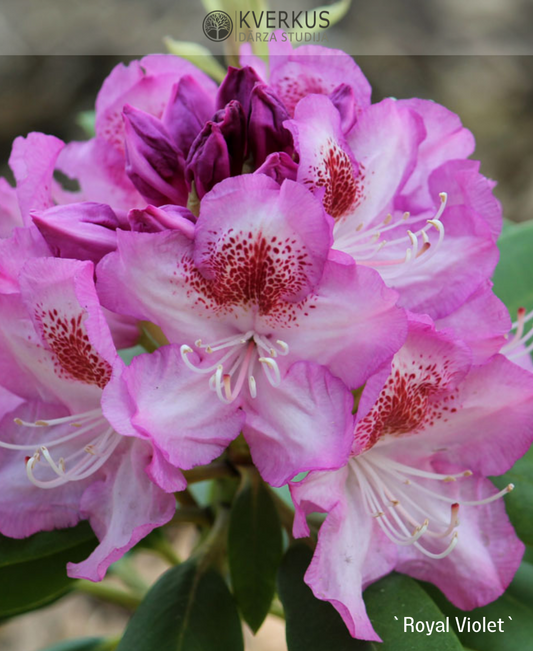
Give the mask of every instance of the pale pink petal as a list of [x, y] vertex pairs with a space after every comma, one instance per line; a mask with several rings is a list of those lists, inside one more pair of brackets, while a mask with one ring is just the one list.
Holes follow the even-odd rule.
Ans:
[[255, 464], [266, 481], [275, 486], [283, 485], [301, 471], [338, 468], [347, 461], [353, 435], [353, 419], [352, 414], [353, 396], [341, 381], [333, 376], [322, 366], [297, 361], [283, 378], [279, 387], [272, 387], [260, 371], [257, 372], [257, 397], [248, 399], [246, 405], [246, 421], [243, 432], [249, 445]]
[[[291, 493], [297, 509], [297, 522], [309, 513], [318, 511], [329, 513], [321, 527], [313, 559], [305, 575], [305, 581], [318, 599], [329, 601], [340, 613], [351, 635], [359, 639], [381, 641], [367, 615], [362, 593], [367, 586], [390, 572], [394, 567], [396, 559], [396, 548], [382, 533], [371, 516], [364, 509], [362, 496], [355, 477], [347, 466], [336, 472], [324, 473], [312, 473], [300, 482], [291, 484]], [[305, 533], [297, 530], [296, 535]]]
[[0, 177], [0, 238], [7, 238], [15, 227], [22, 226], [23, 224], [17, 197], [16, 189], [9, 184], [5, 178]]
[[52, 197], [54, 180], [53, 174], [57, 159], [64, 146], [63, 142], [57, 138], [33, 131], [26, 138], [18, 137], [14, 141], [9, 163], [16, 181], [18, 201], [23, 220], [26, 225], [31, 224], [30, 211], [47, 209], [53, 205]]
[[123, 450], [115, 452], [111, 462], [104, 467], [104, 478], [91, 484], [83, 496], [81, 507], [83, 517], [88, 518], [101, 543], [87, 559], [77, 564], [68, 563], [67, 570], [70, 577], [99, 581], [103, 579], [109, 566], [120, 558], [152, 530], [167, 523], [172, 517], [175, 511], [175, 497], [171, 494], [166, 494], [149, 479], [145, 469], [151, 462], [152, 453], [150, 445], [141, 441], [125, 441]]
[[151, 440], [163, 453], [165, 459], [178, 468], [187, 469], [200, 464], [206, 464], [221, 454], [225, 448], [240, 432], [244, 417], [237, 404], [224, 405], [209, 388], [207, 375], [194, 373], [182, 361], [178, 346], [165, 346], [152, 353], [135, 357], [130, 366], [124, 368], [120, 375], [116, 374], [105, 390], [102, 402], [105, 416], [119, 433]]

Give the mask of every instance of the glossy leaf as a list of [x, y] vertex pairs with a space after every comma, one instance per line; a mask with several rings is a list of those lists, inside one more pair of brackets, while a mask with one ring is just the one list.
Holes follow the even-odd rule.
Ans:
[[[283, 560], [278, 577], [278, 588], [287, 619], [287, 641], [289, 651], [418, 651], [427, 651], [429, 638], [423, 633], [405, 633], [403, 629], [403, 616], [430, 621], [443, 621], [443, 615], [436, 605], [416, 582], [406, 576], [391, 574], [369, 587], [363, 594], [370, 618], [383, 643], [366, 642], [352, 638], [340, 616], [329, 603], [316, 599], [304, 581], [303, 577], [312, 557], [312, 552], [307, 546], [300, 543], [290, 548]], [[462, 647], [454, 633], [440, 633], [431, 637], [431, 651], [462, 651]]]
[[243, 480], [243, 484], [236, 497], [231, 512], [228, 541], [229, 564], [234, 595], [244, 619], [253, 631], [257, 632], [268, 613], [275, 591], [277, 570], [282, 556], [282, 533], [280, 519], [269, 489], [255, 471], [246, 472]]
[[498, 242], [500, 253], [500, 259], [493, 278], [494, 284], [494, 290], [497, 295], [506, 305], [514, 320], [519, 307], [525, 307], [527, 311], [533, 309], [533, 264], [532, 260], [533, 242], [533, 220], [521, 224], [506, 227]]
[[98, 638], [94, 637], [88, 638], [87, 637], [78, 639], [66, 640], [42, 650], [43, 651], [102, 651], [106, 650], [106, 642], [105, 638]]
[[[450, 617], [450, 627], [455, 629], [462, 643], [472, 651], [502, 651], [502, 649], [511, 649], [515, 651], [530, 651], [533, 638], [533, 610], [531, 603], [527, 604], [520, 601], [509, 591], [503, 594], [500, 598], [484, 607], [465, 612], [458, 609], [448, 602], [439, 590], [432, 585], [424, 584], [424, 588], [445, 614]], [[482, 628], [485, 619], [485, 627], [490, 622], [496, 622], [496, 631], [487, 630], [478, 632], [470, 631], [465, 624], [463, 632], [459, 630], [458, 625], [463, 623], [463, 619], [472, 626], [472, 622], [480, 622]], [[501, 621], [502, 632], [498, 631], [499, 625]]]
[[0, 584], [3, 588], [0, 592], [0, 618], [5, 618], [42, 607], [54, 601], [68, 592], [75, 582], [66, 575], [66, 566], [69, 561], [78, 562], [86, 558], [93, 550], [97, 541], [87, 523], [83, 523], [72, 529], [40, 533], [23, 540], [14, 540], [0, 536]]
[[203, 569], [194, 558], [167, 571], [151, 589], [131, 619], [126, 629], [124, 636], [118, 646], [116, 651], [203, 651], [214, 649], [221, 651], [243, 651], [244, 647], [239, 616], [233, 599], [222, 577], [212, 569]]
[[517, 534], [523, 542], [533, 546], [533, 446], [522, 458], [517, 461], [511, 470], [501, 476], [492, 478], [492, 480], [498, 488], [502, 489], [511, 482], [515, 485], [515, 489], [505, 497], [506, 510]]

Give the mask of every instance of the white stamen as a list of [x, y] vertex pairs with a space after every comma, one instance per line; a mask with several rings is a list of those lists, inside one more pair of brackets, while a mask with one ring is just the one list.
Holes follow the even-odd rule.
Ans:
[[[212, 366], [195, 365], [188, 357], [194, 351], [189, 345], [180, 346], [180, 354], [187, 367], [196, 373], [210, 374], [209, 383], [209, 388], [215, 392], [220, 400], [226, 404], [233, 402], [239, 395], [243, 387], [247, 384], [251, 398], [257, 397], [257, 383], [254, 374], [254, 368], [256, 361], [260, 362], [264, 373], [269, 383], [276, 387], [281, 383], [281, 373], [275, 357], [289, 354], [289, 344], [279, 339], [274, 343], [265, 335], [261, 335], [251, 330], [243, 334], [234, 335], [209, 344], [204, 344], [200, 338], [196, 342], [197, 346], [209, 354], [225, 349], [229, 349]], [[263, 355], [265, 351], [269, 356]]]
[[[399, 545], [412, 545], [423, 554], [434, 559], [443, 558], [452, 552], [458, 541], [458, 535], [455, 530], [459, 525], [458, 516], [460, 505], [471, 506], [484, 505], [499, 499], [513, 489], [512, 484], [485, 499], [460, 501], [428, 488], [421, 481], [435, 481], [441, 483], [453, 482], [473, 475], [470, 470], [452, 474], [442, 474], [414, 468], [398, 462], [382, 454], [379, 450], [373, 449], [351, 459], [350, 465], [361, 491], [364, 505], [369, 516], [374, 517], [379, 526], [389, 539]], [[448, 544], [441, 552], [435, 552], [422, 545], [422, 540], [441, 540], [451, 537]], [[434, 510], [440, 501], [450, 505], [449, 521], [443, 518], [442, 509]], [[419, 499], [428, 494], [433, 500]], [[408, 479], [407, 475], [418, 480]]]

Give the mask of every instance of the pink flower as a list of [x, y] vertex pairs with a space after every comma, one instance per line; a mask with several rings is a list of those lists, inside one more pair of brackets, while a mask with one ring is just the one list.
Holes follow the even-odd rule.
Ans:
[[435, 319], [447, 316], [459, 307], [490, 278], [499, 257], [495, 241], [501, 228], [501, 211], [499, 203], [492, 194], [493, 183], [479, 174], [479, 163], [465, 159], [473, 151], [474, 143], [471, 133], [463, 128], [458, 117], [437, 104], [422, 100], [386, 100], [365, 109], [347, 134], [343, 128], [341, 115], [329, 98], [315, 95], [301, 99], [295, 110], [294, 119], [285, 123], [293, 135], [300, 159], [297, 179], [322, 199], [326, 211], [335, 219], [334, 248], [348, 253], [360, 264], [376, 268], [388, 285], [399, 290], [401, 305], [415, 312], [428, 313]]
[[8, 238], [14, 227], [23, 226], [16, 194], [16, 190], [7, 182], [5, 178], [0, 177], [0, 238]]
[[[22, 538], [39, 531], [72, 526], [82, 519], [89, 519], [101, 543], [86, 561], [68, 568], [69, 576], [101, 580], [109, 566], [153, 529], [169, 521], [175, 510], [173, 491], [184, 489], [185, 481], [179, 470], [172, 469], [148, 442], [128, 439], [117, 434], [101, 412], [102, 393], [111, 376], [113, 365], [120, 365], [107, 323], [96, 296], [92, 263], [37, 257], [24, 263], [7, 291], [0, 294], [0, 475], [3, 489], [0, 501], [0, 531], [9, 537]], [[25, 237], [32, 231], [22, 230]]]
[[512, 486], [497, 492], [486, 476], [503, 474], [529, 447], [533, 439], [533, 376], [498, 354], [482, 366], [471, 366], [471, 353], [465, 345], [445, 331], [437, 332], [428, 320], [411, 321], [407, 342], [394, 358], [391, 371], [380, 372], [368, 381], [359, 405], [350, 461], [341, 471], [310, 473], [303, 481], [290, 485], [297, 512], [293, 533], [297, 536], [309, 535], [305, 515], [316, 510], [329, 513], [320, 530], [316, 552], [304, 579], [318, 598], [331, 602], [342, 616], [353, 637], [379, 641], [366, 613], [361, 591], [392, 569], [435, 584], [460, 609], [470, 609], [487, 604], [502, 594], [515, 574], [524, 550], [508, 520], [501, 498]]
[[350, 55], [342, 51], [314, 45], [305, 45], [293, 49], [290, 41], [282, 31], [277, 31], [275, 40], [269, 41], [269, 70], [268, 75], [264, 62], [251, 54], [251, 44], [244, 44], [241, 49], [241, 65], [248, 65], [253, 67], [261, 78], [267, 82], [284, 104], [292, 117], [300, 100], [310, 95], [327, 95], [341, 114], [343, 128], [346, 132], [352, 127], [360, 113], [370, 105], [371, 88], [369, 83]]
[[[199, 219], [191, 230], [157, 233], [118, 233], [118, 251], [105, 257], [98, 267], [98, 290], [103, 303], [110, 309], [158, 324], [172, 345], [124, 370], [118, 396], [105, 412], [120, 432], [151, 438], [171, 463], [181, 468], [190, 467], [189, 451], [196, 437], [219, 439], [209, 456], [215, 457], [243, 426], [256, 464], [268, 481], [279, 486], [302, 469], [339, 467], [347, 455], [352, 398], [348, 389], [362, 385], [371, 373], [389, 361], [405, 338], [405, 316], [395, 307], [396, 293], [386, 289], [375, 271], [357, 267], [347, 255], [330, 255], [331, 223], [317, 200], [305, 188], [289, 180], [280, 185], [260, 173], [225, 180], [202, 199]], [[155, 411], [149, 406], [157, 398], [164, 408]], [[154, 389], [155, 377], [162, 377]]]

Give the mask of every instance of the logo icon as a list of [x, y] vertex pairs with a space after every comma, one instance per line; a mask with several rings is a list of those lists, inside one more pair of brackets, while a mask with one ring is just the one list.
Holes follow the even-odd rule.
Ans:
[[218, 10], [208, 13], [205, 17], [203, 23], [203, 30], [206, 37], [215, 42], [221, 42], [227, 39], [231, 35], [233, 28], [233, 23], [229, 15], [223, 11]]

